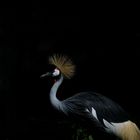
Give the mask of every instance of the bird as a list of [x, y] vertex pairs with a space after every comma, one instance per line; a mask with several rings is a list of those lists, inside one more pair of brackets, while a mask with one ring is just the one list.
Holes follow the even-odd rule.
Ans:
[[129, 116], [123, 108], [117, 103], [111, 99], [99, 93], [92, 91], [85, 91], [78, 93], [77, 93], [72, 96], [65, 99], [61, 100], [57, 98], [57, 93], [60, 87], [65, 79], [70, 79], [75, 75], [76, 67], [71, 58], [66, 55], [62, 54], [54, 54], [49, 57], [49, 64], [52, 68], [40, 76], [42, 78], [46, 77], [50, 77], [54, 79], [54, 82], [50, 90], [49, 96], [51, 104], [55, 109], [64, 114], [67, 116], [71, 116], [88, 122], [96, 128], [110, 135], [114, 135], [118, 138], [122, 140], [140, 140], [140, 131], [138, 125], [133, 121], [129, 118]]

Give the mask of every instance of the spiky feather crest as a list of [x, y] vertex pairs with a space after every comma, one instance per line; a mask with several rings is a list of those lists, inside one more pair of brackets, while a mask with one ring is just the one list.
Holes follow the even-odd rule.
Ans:
[[65, 78], [69, 79], [73, 77], [75, 72], [75, 66], [69, 57], [65, 55], [55, 54], [53, 55], [49, 58], [49, 63], [55, 65], [61, 72], [64, 76]]

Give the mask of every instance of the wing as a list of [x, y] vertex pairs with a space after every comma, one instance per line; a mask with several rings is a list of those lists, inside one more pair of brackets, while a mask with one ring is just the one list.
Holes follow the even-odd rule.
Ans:
[[62, 109], [65, 114], [69, 115], [73, 115], [83, 119], [87, 119], [92, 121], [93, 122], [97, 123], [97, 122], [103, 125], [104, 127], [104, 122], [102, 121], [106, 120], [108, 122], [118, 123], [123, 122], [128, 120], [129, 118], [126, 112], [116, 103], [110, 99], [100, 94], [93, 92], [81, 92], [83, 93], [78, 93], [78, 94], [63, 101], [63, 109]]

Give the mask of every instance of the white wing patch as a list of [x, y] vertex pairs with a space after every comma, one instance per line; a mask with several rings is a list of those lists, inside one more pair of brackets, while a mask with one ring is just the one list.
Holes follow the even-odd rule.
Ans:
[[89, 109], [86, 109], [86, 112], [90, 113]]
[[103, 118], [104, 125], [107, 127], [106, 130], [113, 133], [118, 136], [119, 136], [122, 130], [123, 126], [127, 124], [128, 122], [128, 121], [120, 123], [114, 123], [112, 122], [110, 123], [104, 119]]
[[98, 120], [96, 112], [96, 111], [92, 106], [92, 112], [90, 112], [90, 110], [86, 108], [85, 111], [92, 114], [94, 117], [95, 118]]
[[114, 133], [116, 128], [114, 128], [116, 127], [111, 124], [113, 123], [110, 123], [104, 119], [103, 120], [104, 124], [107, 128], [106, 129], [107, 131], [112, 132]]
[[96, 111], [92, 106], [92, 115], [98, 120], [96, 112]]

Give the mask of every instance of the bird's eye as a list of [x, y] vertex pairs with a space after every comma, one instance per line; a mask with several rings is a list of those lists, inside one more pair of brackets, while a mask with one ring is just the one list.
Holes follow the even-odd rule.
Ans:
[[53, 73], [53, 76], [58, 76], [60, 73], [60, 71], [56, 68]]

